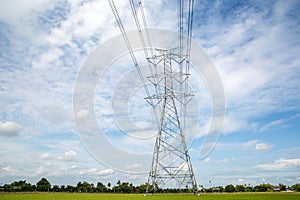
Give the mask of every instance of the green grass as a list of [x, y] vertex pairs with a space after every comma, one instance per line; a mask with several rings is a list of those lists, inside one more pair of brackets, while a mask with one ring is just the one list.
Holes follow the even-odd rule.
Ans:
[[61, 200], [136, 200], [140, 199], [151, 200], [184, 200], [191, 200], [195, 199], [208, 200], [261, 200], [300, 200], [300, 193], [245, 193], [223, 194], [201, 194], [200, 196], [196, 196], [189, 194], [161, 194], [149, 195], [145, 197], [141, 194], [98, 194], [76, 193], [0, 193], [0, 200]]

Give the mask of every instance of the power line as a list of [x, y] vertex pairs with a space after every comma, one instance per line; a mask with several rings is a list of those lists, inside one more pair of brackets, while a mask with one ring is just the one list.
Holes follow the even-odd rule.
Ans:
[[[146, 42], [143, 35], [140, 23], [138, 18], [137, 13], [133, 0], [129, 0], [129, 1], [131, 8], [132, 12], [138, 32], [140, 40], [141, 41], [144, 53], [146, 60], [149, 57], [147, 49]], [[155, 75], [154, 74], [153, 70], [149, 63], [148, 62], [149, 69], [150, 67], [151, 76]], [[150, 36], [148, 32], [148, 36], [145, 38], [148, 40], [148, 44], [152, 42], [150, 42]], [[146, 26], [147, 25], [146, 20], [143, 20], [144, 26]], [[147, 27], [145, 27], [146, 31], [148, 31]], [[141, 2], [139, 2], [139, 5], [141, 5]], [[152, 49], [152, 46], [150, 46], [150, 49]], [[144, 16], [143, 18], [145, 18]]]
[[[153, 47], [150, 34], [149, 31], [147, 22], [145, 14], [143, 5], [141, 0], [138, 0], [140, 12], [141, 12], [142, 19], [144, 27], [144, 29], [146, 33], [146, 40], [148, 43], [148, 44], [150, 51], [151, 56], [149, 57], [153, 58], [154, 56]], [[161, 92], [161, 90], [158, 84], [160, 80], [157, 76], [158, 73], [156, 65], [154, 67], [154, 75], [152, 74], [152, 77], [154, 77], [156, 95], [160, 94]], [[158, 123], [156, 113], [156, 111], [155, 114], [156, 120]], [[149, 81], [152, 82], [153, 84], [153, 81]], [[151, 67], [150, 64], [149, 66]], [[153, 102], [152, 105], [153, 107]], [[147, 57], [146, 59], [148, 59]], [[150, 72], [152, 73], [152, 71]]]
[[132, 12], [137, 28], [139, 36], [139, 37], [141, 41], [145, 56], [147, 58], [149, 57], [148, 54], [146, 47], [145, 39], [144, 39], [141, 28], [140, 23], [138, 18], [136, 9], [135, 8], [133, 0], [129, 0], [129, 1], [131, 8]]
[[193, 19], [194, 4], [194, 0], [189, 0], [189, 4], [188, 19], [188, 23], [187, 40], [187, 52], [186, 50], [187, 60], [186, 73], [189, 73], [190, 57], [191, 45], [192, 35]]
[[[145, 30], [148, 43], [149, 47], [153, 47], [150, 35], [148, 28], [147, 21], [146, 19], [144, 10], [141, 0], [139, 0], [139, 6], [141, 13], [142, 18]], [[150, 48], [151, 55], [153, 58], [154, 53], [153, 52], [153, 48]]]
[[113, 0], [108, 0], [109, 4], [114, 16], [121, 33], [128, 50], [131, 58], [135, 67], [136, 67], [138, 74], [139, 77], [141, 81], [147, 95], [150, 96], [150, 93], [146, 85], [146, 82], [143, 76], [139, 65], [135, 56], [131, 45], [127, 35], [124, 27], [117, 9]]
[[[135, 22], [138, 32], [140, 40], [142, 44], [143, 50], [145, 57], [146, 61], [149, 57], [145, 39], [143, 35], [140, 23], [138, 18], [136, 9], [133, 0], [129, 0], [130, 5]], [[144, 26], [146, 33], [146, 40], [148, 40], [148, 44], [151, 45], [152, 45], [151, 42], [150, 35], [147, 26], [146, 17], [145, 19], [142, 3], [143, 2], [139, 1], [139, 6], [141, 10], [143, 21]], [[157, 83], [158, 81], [156, 77], [157, 71], [156, 66], [155, 68], [155, 72], [153, 72], [153, 69], [150, 63], [148, 62], [147, 61], [147, 65], [150, 70], [151, 76], [149, 77], [153, 77], [155, 84], [155, 90], [157, 95], [160, 91], [160, 90]], [[153, 108], [154, 106], [155, 108], [156, 104], [154, 104], [152, 99], [149, 99], [148, 101]], [[160, 122], [159, 121], [156, 112], [154, 112], [154, 115], [156, 123]], [[151, 56], [153, 56], [152, 46], [149, 47], [151, 52]]]

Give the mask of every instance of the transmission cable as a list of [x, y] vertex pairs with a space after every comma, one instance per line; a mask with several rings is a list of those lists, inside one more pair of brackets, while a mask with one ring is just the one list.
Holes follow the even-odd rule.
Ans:
[[[137, 13], [133, 0], [129, 0], [129, 1], [134, 19], [136, 24], [140, 40], [141, 41], [145, 57], [146, 61], [149, 57], [149, 55], [148, 53], [146, 44], [142, 31], [140, 23], [138, 18]], [[155, 84], [154, 84], [156, 96], [160, 93], [160, 89], [157, 82], [157, 68], [155, 65], [155, 72], [153, 72], [153, 69], [150, 63], [148, 62], [147, 61], [147, 65], [150, 70], [151, 76], [154, 80]], [[150, 38], [150, 35], [147, 26], [146, 17], [145, 19], [143, 8], [141, 1], [139, 1], [139, 5], [141, 10], [143, 21], [144, 26], [146, 33], [146, 38], [148, 41], [148, 45], [152, 45]], [[154, 112], [155, 120], [158, 125], [159, 123], [158, 117], [156, 112]], [[153, 99], [150, 98], [150, 104], [153, 108], [157, 105], [153, 103]], [[151, 51], [151, 55], [153, 58], [153, 55], [152, 46], [149, 46], [149, 47]], [[147, 94], [149, 98], [151, 96]]]
[[139, 6], [141, 13], [142, 18], [145, 30], [148, 43], [149, 47], [150, 47], [151, 57], [153, 57], [154, 53], [153, 54], [153, 50], [152, 46], [153, 47], [150, 35], [148, 28], [147, 21], [146, 19], [144, 10], [141, 0], [139, 0]]
[[113, 0], [108, 0], [109, 4], [114, 16], [121, 33], [128, 50], [131, 58], [135, 67], [136, 67], [138, 74], [139, 77], [141, 81], [147, 95], [148, 96], [150, 96], [150, 93], [146, 85], [146, 83], [141, 71], [140, 67], [135, 56], [131, 45], [125, 30], [119, 14], [117, 9]]
[[[129, 0], [129, 1], [131, 8], [132, 12], [138, 32], [140, 40], [141, 41], [144, 53], [146, 59], [149, 58], [149, 57], [146, 44], [142, 31], [140, 23], [138, 18], [137, 13], [133, 0]], [[151, 74], [151, 76], [153, 76], [155, 75], [151, 66], [150, 67], [150, 63], [148, 63], [148, 66], [150, 70]], [[143, 20], [144, 25], [145, 27], [145, 20]], [[150, 37], [150, 36], [148, 37], [147, 35], [147, 39], [151, 38]], [[147, 30], [147, 27], [144, 28]], [[151, 47], [150, 45], [150, 49], [152, 49]], [[138, 3], [141, 4], [141, 2]], [[149, 40], [148, 43], [149, 45]]]
[[187, 40], [187, 48], [186, 50], [187, 58], [186, 73], [189, 73], [190, 58], [191, 46], [192, 35], [193, 19], [194, 2], [194, 0], [189, 0], [189, 4], [188, 19], [188, 23]]

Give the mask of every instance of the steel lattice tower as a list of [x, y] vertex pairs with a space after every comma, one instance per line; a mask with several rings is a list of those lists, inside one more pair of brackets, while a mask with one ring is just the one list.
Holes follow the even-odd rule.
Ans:
[[194, 193], [197, 193], [197, 186], [195, 178], [184, 135], [181, 123], [185, 123], [180, 118], [181, 113], [179, 113], [180, 107], [181, 106], [188, 103], [188, 99], [191, 95], [186, 94], [186, 90], [181, 90], [188, 78], [188, 74], [182, 72], [182, 70], [177, 69], [173, 69], [175, 65], [180, 66], [183, 61], [182, 56], [177, 53], [177, 49], [172, 49], [168, 50], [164, 49], [157, 49], [158, 54], [147, 60], [153, 64], [156, 69], [159, 67], [163, 67], [160, 73], [156, 73], [155, 75], [147, 78], [157, 87], [160, 86], [159, 91], [154, 95], [145, 99], [155, 99], [159, 100], [161, 107], [160, 114], [159, 129], [156, 140], [153, 154], [152, 163], [149, 175], [147, 192], [155, 192], [158, 187], [163, 188], [168, 185], [169, 186], [184, 189], [192, 189]]
[[[142, 17], [146, 39], [144, 37], [134, 1], [129, 0], [133, 16], [137, 27], [138, 33], [144, 52], [146, 58], [154, 67], [155, 74], [151, 69], [151, 76], [147, 78], [155, 85], [155, 94], [144, 98], [154, 107], [161, 106], [158, 132], [154, 149], [152, 163], [149, 175], [147, 192], [154, 192], [159, 187], [163, 187], [172, 182], [179, 188], [190, 188], [197, 194], [197, 186], [184, 135], [186, 106], [191, 99], [188, 93], [189, 62], [190, 58], [192, 32], [193, 16], [194, 0], [185, 1], [181, 0], [177, 0], [178, 10], [178, 48], [170, 49], [157, 49], [158, 55], [153, 55], [153, 47], [147, 25], [143, 9], [142, 2], [138, 1]], [[145, 92], [150, 95], [139, 65], [124, 27], [116, 6], [113, 0], [108, 0], [110, 6], [127, 48], [134, 65], [136, 67], [139, 77], [145, 88]], [[153, 99], [159, 100], [157, 104], [153, 104]], [[148, 47], [151, 52], [151, 57], [148, 56]], [[163, 70], [157, 69], [162, 66]], [[175, 68], [175, 63], [179, 67]], [[182, 71], [185, 67], [185, 72]]]

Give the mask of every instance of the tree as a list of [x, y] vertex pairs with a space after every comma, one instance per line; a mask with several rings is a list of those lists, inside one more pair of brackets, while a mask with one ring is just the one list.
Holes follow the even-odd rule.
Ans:
[[109, 182], [108, 182], [107, 186], [108, 188], [109, 193], [110, 191], [111, 183]]
[[120, 185], [120, 189], [122, 193], [130, 193], [134, 190], [133, 189], [129, 183], [128, 182], [124, 182]]
[[65, 189], [65, 185], [61, 185], [60, 188], [61, 191], [64, 192], [66, 188]]
[[269, 184], [270, 183], [266, 184], [262, 183], [264, 184], [260, 184], [259, 186], [255, 186], [254, 189], [255, 192], [260, 192], [273, 191], [273, 185]]
[[26, 183], [26, 180], [22, 181], [14, 181], [14, 182], [10, 184], [8, 188], [6, 188], [6, 191], [10, 191], [21, 192], [33, 191], [32, 188], [31, 184], [30, 183]]
[[76, 191], [79, 192], [83, 192], [83, 189], [82, 182], [78, 182], [76, 187]]
[[235, 187], [231, 184], [229, 186], [228, 184], [225, 188], [225, 192], [229, 192], [230, 193], [235, 191]]
[[10, 187], [12, 191], [19, 192], [23, 191], [22, 190], [22, 185], [26, 182], [24, 181], [13, 181], [15, 182], [11, 183]]
[[[76, 191], [79, 192], [90, 192], [88, 193], [94, 192], [95, 188], [93, 184], [87, 183], [89, 182], [84, 181], [82, 184], [82, 182], [78, 182], [76, 187]], [[71, 189], [73, 188], [68, 188]]]
[[114, 192], [129, 193], [131, 193], [135, 191], [135, 186], [134, 188], [133, 184], [126, 182], [121, 183], [120, 181], [120, 184], [118, 180], [118, 186], [114, 186], [113, 189]]
[[60, 192], [60, 187], [58, 185], [54, 185], [52, 188], [52, 191], [55, 192]]
[[219, 188], [219, 192], [222, 193], [224, 191], [224, 187], [220, 186], [216, 187]]
[[291, 186], [292, 190], [299, 192], [300, 192], [300, 184], [296, 184]]
[[36, 185], [31, 185], [31, 187], [30, 191], [36, 191], [37, 189]]
[[112, 188], [114, 192], [120, 192], [120, 188], [121, 182], [119, 179], [117, 182], [117, 186], [115, 186]]
[[252, 192], [253, 191], [253, 187], [249, 184], [247, 185], [245, 185], [245, 192]]
[[204, 186], [203, 185], [199, 185], [199, 188], [200, 192], [204, 192], [205, 190], [204, 191]]
[[83, 191], [81, 192], [92, 192], [92, 189], [91, 184], [87, 183], [89, 182], [84, 181], [82, 184]]
[[49, 181], [45, 178], [42, 178], [41, 180], [37, 182], [36, 186], [38, 191], [45, 191], [43, 192], [47, 191], [50, 191], [51, 187], [51, 185]]
[[106, 187], [103, 183], [99, 182], [97, 184], [96, 191], [98, 192], [102, 192], [100, 193], [106, 192], [107, 188]]
[[96, 192], [96, 189], [93, 183], [89, 184], [91, 185], [91, 191], [89, 192]]
[[150, 187], [150, 184], [148, 183], [144, 183], [146, 184], [143, 184], [139, 186], [136, 188], [138, 193], [145, 193], [148, 187]]
[[237, 193], [238, 192], [245, 192], [245, 189], [244, 185], [236, 185], [235, 189]]
[[67, 185], [66, 189], [65, 187], [65, 191], [70, 192], [75, 192], [76, 188], [76, 187], [70, 185]]
[[285, 185], [281, 183], [279, 183], [280, 189], [282, 191], [286, 191], [286, 185]]

